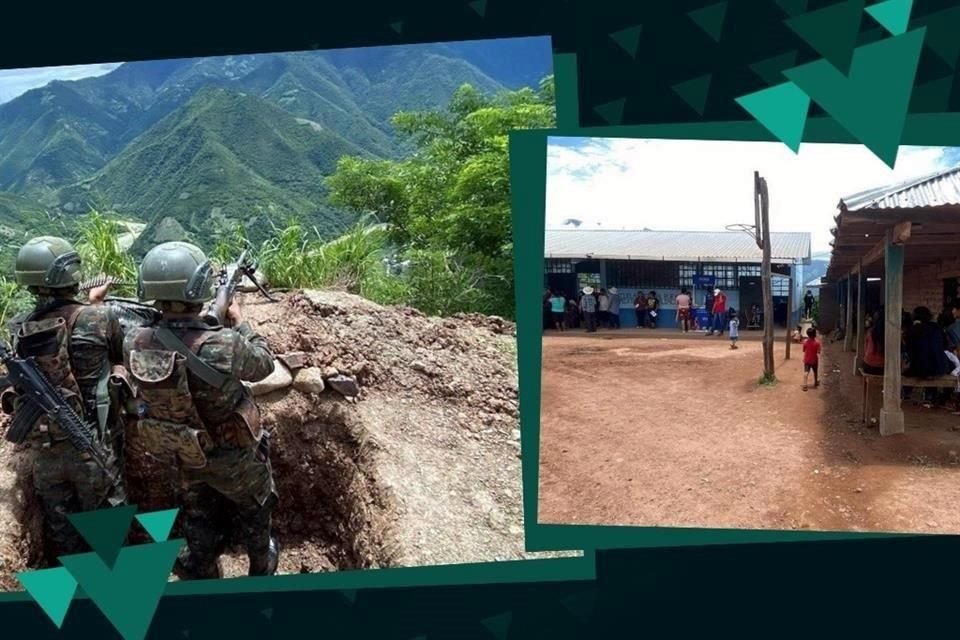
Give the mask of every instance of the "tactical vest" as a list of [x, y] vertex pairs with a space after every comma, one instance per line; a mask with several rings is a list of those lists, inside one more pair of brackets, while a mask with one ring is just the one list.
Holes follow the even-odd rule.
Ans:
[[[85, 305], [71, 301], [62, 303], [49, 310], [39, 310], [27, 316], [22, 322], [15, 324], [16, 351], [19, 358], [33, 358], [38, 367], [51, 384], [56, 387], [78, 415], [91, 419], [91, 408], [95, 413], [96, 407], [86, 407], [75, 375], [72, 369], [70, 357], [70, 340], [76, 320]], [[56, 423], [52, 423], [44, 415], [37, 420], [28, 438], [29, 442], [44, 446], [67, 440], [68, 436]], [[12, 409], [14, 413], [22, 406], [23, 397], [15, 393], [12, 399]]]
[[157, 327], [147, 327], [135, 330], [132, 347], [128, 355], [127, 369], [131, 377], [134, 394], [133, 412], [137, 417], [134, 431], [139, 447], [155, 457], [166, 460], [175, 459], [182, 466], [195, 469], [206, 467], [208, 453], [216, 447], [231, 445], [245, 448], [254, 446], [260, 441], [262, 430], [258, 407], [246, 393], [238, 406], [216, 421], [202, 419], [191, 391], [189, 375], [190, 371], [206, 384], [216, 388], [221, 388], [229, 377], [201, 360], [198, 354], [204, 343], [215, 334], [218, 328], [189, 327], [181, 336], [174, 335], [163, 323]]

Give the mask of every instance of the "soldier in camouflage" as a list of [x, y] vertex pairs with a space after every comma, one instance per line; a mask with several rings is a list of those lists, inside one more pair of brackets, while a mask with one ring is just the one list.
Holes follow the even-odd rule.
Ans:
[[[32, 356], [49, 381], [59, 388], [89, 425], [95, 425], [95, 436], [108, 454], [107, 467], [116, 477], [121, 466], [122, 430], [117, 427], [115, 405], [111, 402], [108, 380], [113, 365], [122, 364], [122, 333], [116, 316], [110, 307], [102, 304], [109, 285], [90, 290], [88, 305], [75, 299], [78, 294], [80, 259], [69, 242], [60, 238], [46, 236], [32, 239], [21, 248], [15, 261], [15, 279], [36, 297], [34, 310], [13, 318], [10, 327], [14, 350], [22, 357]], [[67, 514], [122, 504], [126, 500], [123, 482], [115, 483], [87, 454], [78, 452], [60, 429], [41, 417], [25, 443], [32, 456], [32, 479], [44, 512], [44, 529], [48, 554], [55, 556], [84, 552], [88, 547], [67, 520]], [[15, 413], [19, 401], [14, 399], [12, 409]]]
[[180, 578], [220, 578], [218, 559], [232, 541], [244, 545], [250, 560], [249, 575], [270, 575], [276, 571], [279, 554], [278, 544], [271, 534], [271, 514], [278, 501], [270, 463], [268, 435], [261, 429], [259, 411], [243, 381], [260, 381], [272, 373], [275, 360], [266, 342], [244, 319], [236, 301], [227, 312], [229, 328], [207, 324], [200, 318], [204, 303], [213, 299], [214, 272], [200, 249], [187, 243], [168, 242], [151, 249], [143, 259], [138, 286], [141, 300], [150, 300], [162, 313], [162, 319], [154, 325], [132, 330], [124, 340], [124, 356], [140, 401], [136, 435], [145, 450], [177, 467], [182, 489], [182, 530], [188, 545], [175, 566]]

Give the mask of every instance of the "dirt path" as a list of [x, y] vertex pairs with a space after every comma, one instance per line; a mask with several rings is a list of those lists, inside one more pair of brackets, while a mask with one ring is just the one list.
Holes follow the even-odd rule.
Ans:
[[[860, 425], [860, 390], [852, 374], [852, 357], [829, 344], [821, 366], [825, 382], [820, 389], [802, 392], [800, 354], [795, 348], [792, 361], [784, 362], [782, 342], [777, 345], [779, 385], [759, 387], [761, 344], [749, 340], [731, 352], [728, 341], [700, 336], [691, 339], [625, 338], [605, 341], [602, 333], [595, 337], [547, 336], [544, 341], [541, 443], [540, 522], [787, 529], [960, 532], [960, 515], [955, 506], [960, 495], [957, 454], [960, 449], [960, 417], [907, 405], [907, 434], [880, 439], [876, 428]], [[834, 362], [843, 364], [844, 372], [834, 371]]]

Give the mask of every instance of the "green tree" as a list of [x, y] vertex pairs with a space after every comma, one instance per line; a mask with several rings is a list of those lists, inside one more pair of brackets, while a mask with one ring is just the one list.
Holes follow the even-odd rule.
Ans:
[[[391, 161], [346, 157], [339, 161], [336, 173], [327, 179], [331, 203], [360, 214], [373, 214], [386, 225], [389, 239], [409, 263], [408, 271], [414, 298], [421, 294], [420, 286], [430, 286], [423, 274], [436, 279], [432, 291], [443, 291], [453, 306], [420, 300], [433, 311], [448, 313], [466, 309], [513, 317], [512, 235], [509, 178], [508, 133], [514, 129], [549, 128], [555, 125], [553, 78], [548, 76], [537, 89], [525, 88], [487, 97], [470, 85], [461, 86], [443, 110], [399, 113], [391, 120], [396, 130], [416, 150], [409, 159]], [[465, 288], [461, 296], [448, 286]]]

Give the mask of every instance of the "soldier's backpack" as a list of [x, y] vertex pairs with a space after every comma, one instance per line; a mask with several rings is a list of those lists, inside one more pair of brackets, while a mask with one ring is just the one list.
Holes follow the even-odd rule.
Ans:
[[225, 440], [224, 427], [240, 422], [243, 428], [230, 429], [232, 438], [238, 439], [241, 446], [251, 446], [260, 441], [262, 430], [256, 405], [246, 397], [231, 415], [224, 416], [224, 424], [205, 424], [198, 411], [189, 384], [188, 371], [212, 387], [221, 389], [229, 378], [200, 359], [197, 354], [205, 343], [220, 327], [191, 328], [180, 338], [162, 323], [157, 327], [138, 328], [132, 339], [133, 346], [128, 355], [127, 369], [132, 378], [136, 424], [134, 432], [140, 448], [155, 457], [164, 460], [174, 459], [182, 466], [196, 469], [206, 467], [208, 451]]
[[[20, 358], [32, 357], [49, 382], [58, 389], [79, 416], [89, 416], [90, 412], [84, 405], [79, 386], [70, 361], [70, 339], [76, 319], [84, 307], [81, 303], [65, 302], [58, 305], [37, 310], [25, 317], [22, 321], [14, 323], [16, 352]], [[28, 439], [42, 445], [65, 440], [69, 437], [59, 426], [40, 417]], [[21, 406], [23, 398], [14, 394], [12, 398], [4, 398], [5, 408], [15, 413]]]

